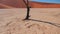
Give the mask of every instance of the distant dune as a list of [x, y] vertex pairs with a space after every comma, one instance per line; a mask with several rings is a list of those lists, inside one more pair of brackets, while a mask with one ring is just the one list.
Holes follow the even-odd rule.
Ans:
[[[26, 6], [23, 1], [24, 0], [0, 0], [0, 8], [13, 8], [11, 7], [18, 8], [26, 8]], [[57, 4], [47, 3], [35, 2], [30, 2], [30, 4], [28, 4], [32, 7], [30, 8], [60, 8], [60, 4]], [[7, 6], [9, 7], [6, 7]]]
[[[25, 7], [25, 5], [22, 0], [0, 0], [0, 3], [5, 5], [17, 8], [21, 8]], [[1, 8], [1, 4], [0, 6]], [[5, 7], [4, 5], [3, 7]]]
[[34, 8], [60, 8], [60, 4], [52, 3], [48, 3], [36, 2], [29, 2], [31, 3], [31, 7]]

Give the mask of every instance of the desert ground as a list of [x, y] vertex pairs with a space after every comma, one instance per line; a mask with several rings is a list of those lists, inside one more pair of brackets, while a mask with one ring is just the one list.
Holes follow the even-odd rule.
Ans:
[[0, 34], [60, 34], [60, 8], [31, 8], [30, 13], [30, 20], [23, 20], [26, 16], [26, 8], [13, 8], [11, 9], [0, 9]]

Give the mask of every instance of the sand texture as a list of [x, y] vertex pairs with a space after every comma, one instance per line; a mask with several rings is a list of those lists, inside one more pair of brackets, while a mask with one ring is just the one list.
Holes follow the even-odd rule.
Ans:
[[58, 8], [36, 8], [38, 9], [34, 8], [31, 8], [30, 13], [30, 20], [24, 20], [26, 21], [22, 20], [25, 18], [26, 14], [26, 9], [24, 8], [19, 9], [21, 8], [19, 8], [15, 8], [17, 9], [0, 9], [0, 34], [60, 34], [60, 9]]

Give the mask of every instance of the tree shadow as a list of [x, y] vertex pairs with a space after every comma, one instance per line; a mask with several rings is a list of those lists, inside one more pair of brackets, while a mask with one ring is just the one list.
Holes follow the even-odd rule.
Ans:
[[60, 27], [60, 24], [55, 23], [46, 21], [38, 20], [33, 19], [29, 19], [29, 20], [34, 21], [45, 23], [58, 27]]

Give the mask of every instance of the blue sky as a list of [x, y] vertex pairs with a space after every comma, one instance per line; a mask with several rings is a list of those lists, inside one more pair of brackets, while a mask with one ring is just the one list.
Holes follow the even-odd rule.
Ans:
[[52, 3], [59, 3], [60, 5], [60, 0], [32, 0], [30, 1], [41, 2]]

